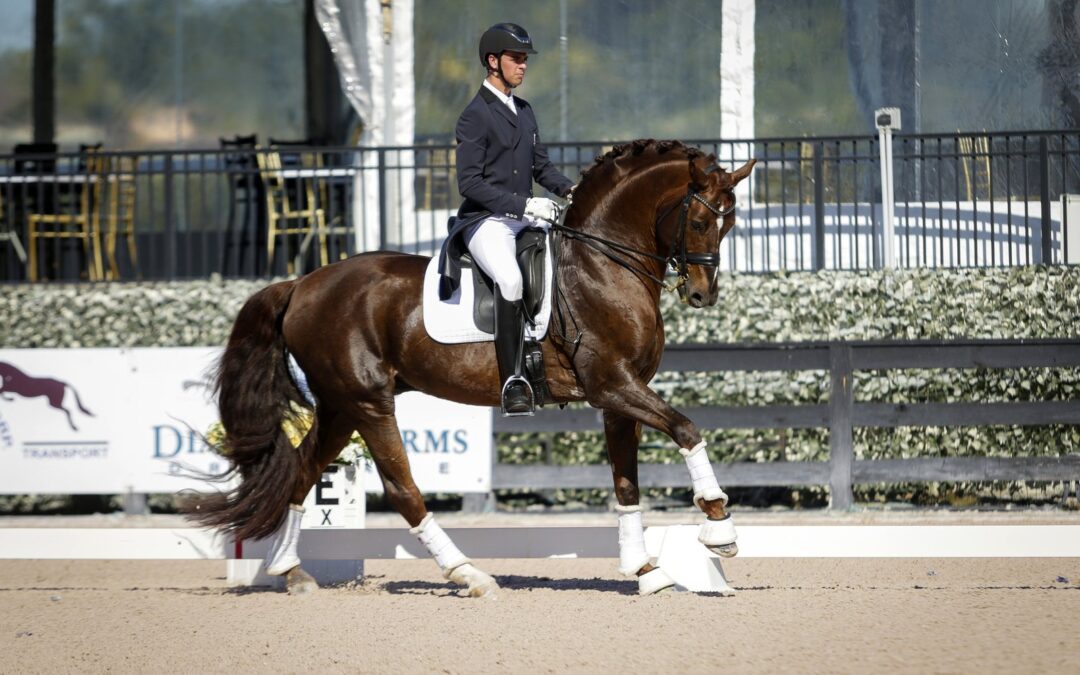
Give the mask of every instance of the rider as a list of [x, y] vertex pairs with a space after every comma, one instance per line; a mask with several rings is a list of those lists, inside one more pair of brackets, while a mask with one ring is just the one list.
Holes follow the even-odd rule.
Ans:
[[482, 86], [460, 116], [456, 128], [456, 163], [459, 191], [465, 199], [458, 211], [458, 221], [488, 215], [465, 232], [465, 241], [472, 258], [495, 282], [495, 344], [502, 391], [503, 414], [532, 414], [534, 402], [527, 381], [521, 377], [524, 322], [521, 273], [515, 256], [516, 236], [525, 227], [545, 227], [558, 217], [558, 205], [550, 199], [532, 196], [532, 179], [557, 196], [567, 197], [575, 185], [552, 164], [540, 139], [537, 122], [530, 104], [512, 93], [524, 80], [529, 54], [537, 53], [525, 28], [512, 23], [499, 23], [486, 30], [480, 40], [479, 57], [487, 72]]

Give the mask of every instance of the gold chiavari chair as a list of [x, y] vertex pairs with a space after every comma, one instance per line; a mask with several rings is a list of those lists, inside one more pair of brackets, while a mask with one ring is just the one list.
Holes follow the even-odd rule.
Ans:
[[27, 262], [27, 256], [17, 232], [16, 233], [12, 218], [8, 214], [4, 198], [4, 189], [0, 186], [0, 242], [6, 241], [11, 244], [20, 262], [24, 264]]
[[111, 280], [119, 279], [120, 274], [116, 256], [118, 235], [124, 237], [133, 270], [139, 276], [137, 248], [135, 237], [136, 179], [137, 158], [133, 157], [118, 157], [113, 165], [115, 173], [109, 177], [109, 194], [105, 233], [105, 248], [109, 266], [107, 278]]
[[[260, 173], [265, 187], [268, 225], [267, 244], [267, 263], [272, 271], [276, 241], [279, 236], [304, 235], [304, 243], [314, 236], [318, 237], [320, 265], [326, 265], [328, 261], [325, 212], [316, 201], [312, 180], [304, 180], [290, 189], [284, 176], [280, 152], [275, 149], [260, 149], [256, 154]], [[303, 242], [295, 259], [287, 262], [288, 273], [293, 274], [301, 259], [304, 246]]]
[[[28, 277], [30, 281], [38, 281], [38, 239], [52, 239], [75, 238], [81, 240], [87, 261], [87, 278], [93, 282], [104, 279], [100, 234], [101, 218], [101, 198], [104, 184], [108, 179], [110, 172], [110, 160], [95, 149], [90, 149], [86, 152], [85, 173], [70, 175], [70, 183], [77, 195], [72, 210], [53, 213], [29, 213], [27, 219]], [[58, 184], [63, 182], [64, 176], [57, 176]]]

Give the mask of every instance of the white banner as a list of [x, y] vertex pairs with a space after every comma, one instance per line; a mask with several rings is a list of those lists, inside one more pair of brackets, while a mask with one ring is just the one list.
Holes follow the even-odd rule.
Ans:
[[[210, 399], [209, 375], [220, 353], [220, 348], [138, 348], [130, 349], [0, 349], [0, 494], [105, 494], [171, 492], [183, 489], [214, 489], [198, 480], [182, 475], [185, 468], [217, 473], [227, 468], [227, 462], [208, 448], [202, 437], [217, 419], [216, 407]], [[491, 489], [491, 409], [464, 406], [413, 393], [397, 397], [397, 413], [403, 440], [417, 484], [423, 492], [475, 492]], [[382, 489], [373, 470], [364, 482], [370, 488]]]

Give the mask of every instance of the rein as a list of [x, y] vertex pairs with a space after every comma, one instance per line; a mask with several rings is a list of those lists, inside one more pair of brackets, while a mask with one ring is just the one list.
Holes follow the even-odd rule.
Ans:
[[[725, 208], [712, 204], [691, 187], [684, 198], [668, 207], [656, 220], [657, 227], [667, 219], [675, 208], [681, 206], [676, 235], [666, 256], [659, 255], [601, 237], [566, 227], [564, 223], [569, 207], [562, 209], [558, 219], [551, 227], [554, 232], [570, 239], [579, 241], [605, 256], [613, 262], [640, 277], [644, 277], [658, 284], [664, 290], [675, 293], [689, 278], [689, 264], [717, 268], [720, 262], [720, 253], [691, 253], [686, 251], [686, 228], [690, 205], [695, 201], [703, 205], [719, 219], [733, 212], [736, 204]], [[559, 336], [565, 343], [574, 345], [570, 357], [572, 361], [584, 334], [566, 302], [556, 265], [554, 284], [555, 301], [554, 306], [560, 327]], [[640, 256], [663, 263], [665, 267], [670, 266], [677, 274], [677, 280], [670, 284], [620, 254]], [[573, 325], [575, 337], [572, 341], [566, 333], [567, 326], [564, 307]], [[712, 164], [703, 171], [707, 175], [719, 169], [716, 164]]]
[[[688, 280], [688, 265], [719, 267], [720, 253], [691, 253], [686, 250], [686, 228], [690, 204], [695, 201], [703, 205], [719, 219], [734, 211], [734, 202], [730, 207], [722, 208], [711, 203], [691, 187], [684, 198], [667, 209], [656, 221], [657, 226], [664, 222], [674, 208], [681, 205], [676, 235], [666, 257], [645, 251], [598, 236], [582, 232], [566, 227], [563, 223], [568, 209], [564, 209], [559, 221], [552, 225], [552, 229], [571, 239], [578, 240], [604, 255], [617, 264], [660, 285], [665, 290], [674, 292]], [[620, 256], [616, 252], [649, 258], [672, 268], [678, 275], [676, 283], [669, 284], [663, 279]], [[715, 170], [714, 165], [709, 168]]]

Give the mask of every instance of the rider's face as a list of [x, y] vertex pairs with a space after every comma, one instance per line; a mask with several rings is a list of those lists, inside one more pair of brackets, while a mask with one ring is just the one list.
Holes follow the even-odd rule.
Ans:
[[500, 56], [500, 63], [505, 81], [512, 88], [520, 86], [524, 79], [527, 68], [528, 54], [522, 52], [510, 51], [505, 51]]

